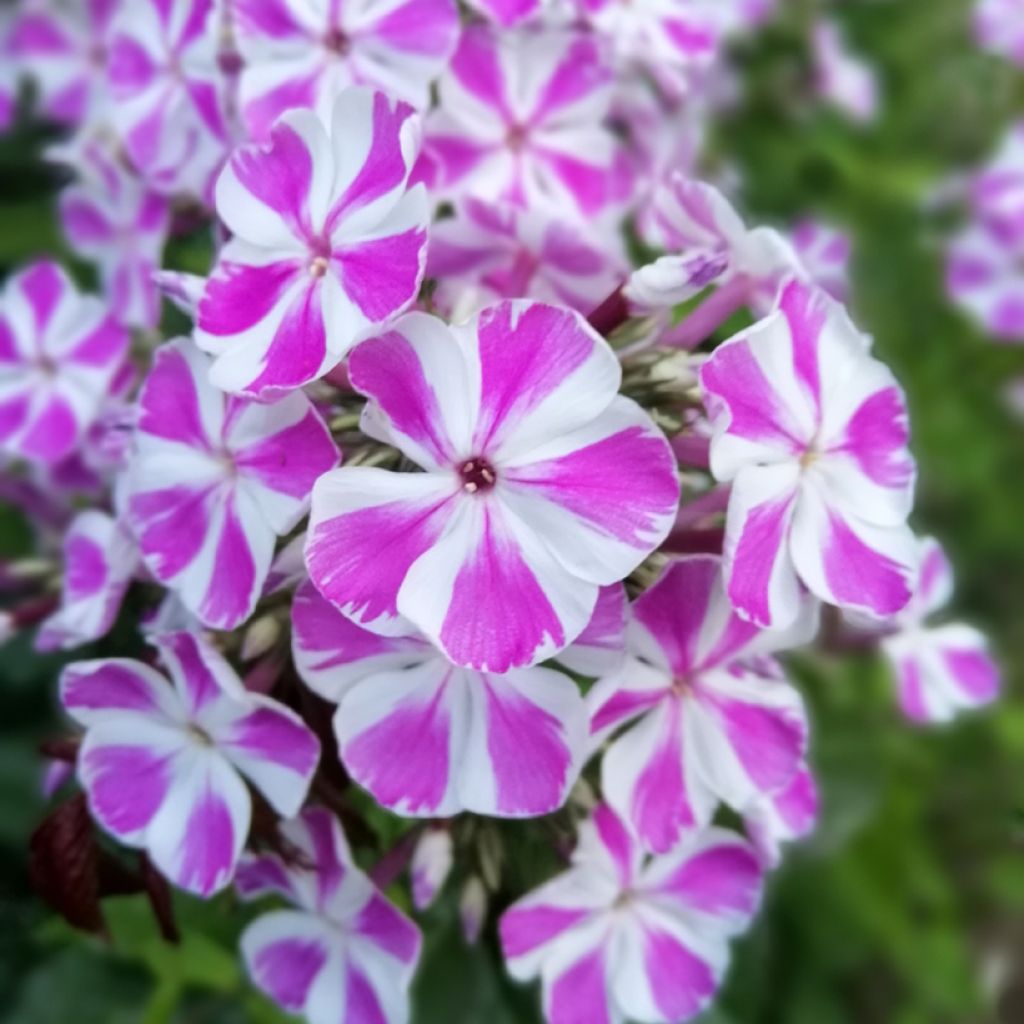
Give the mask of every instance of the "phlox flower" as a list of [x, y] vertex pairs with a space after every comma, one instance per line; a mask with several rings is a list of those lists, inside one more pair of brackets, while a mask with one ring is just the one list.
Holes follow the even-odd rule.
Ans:
[[439, 107], [426, 117], [422, 173], [441, 199], [473, 194], [489, 200], [504, 199], [530, 208], [539, 205], [591, 217], [610, 201], [616, 141], [605, 124], [611, 96], [612, 76], [596, 39], [578, 32], [558, 29], [497, 31], [484, 24], [466, 28], [448, 69], [439, 82]]
[[198, 344], [216, 356], [211, 379], [227, 391], [257, 394], [304, 385], [334, 367], [361, 336], [408, 307], [417, 295], [423, 272], [429, 211], [424, 186], [406, 187], [418, 140], [418, 121], [407, 104], [391, 102], [383, 93], [353, 87], [337, 97], [329, 130], [310, 110], [288, 111], [273, 127], [268, 145], [242, 147], [233, 154], [215, 186], [217, 212], [234, 235], [222, 249], [199, 305], [196, 336]]
[[121, 658], [79, 662], [69, 665], [61, 675], [61, 701], [66, 711], [86, 729], [78, 757], [78, 776], [95, 819], [124, 845], [146, 850], [156, 867], [177, 886], [206, 897], [229, 884], [250, 828], [251, 798], [242, 777], [254, 785], [280, 815], [294, 815], [303, 802], [319, 756], [319, 743], [294, 712], [273, 700], [246, 691], [232, 668], [208, 642], [196, 634], [174, 633], [158, 638], [155, 643], [172, 682], [145, 663]]
[[319, 695], [339, 706], [334, 721], [340, 757], [349, 774], [381, 804], [404, 815], [448, 816], [463, 810], [505, 817], [523, 817], [549, 813], [562, 805], [580, 770], [586, 737], [586, 709], [574, 681], [552, 668], [533, 666], [502, 674], [458, 668], [420, 635], [386, 637], [371, 633], [344, 617], [307, 582], [298, 589], [293, 608], [293, 655], [301, 678]]
[[951, 239], [947, 248], [945, 278], [946, 288], [950, 298], [997, 340], [1014, 343], [1024, 342], [1024, 244], [1012, 245], [990, 228], [977, 223], [968, 226]]
[[80, 181], [69, 186], [60, 194], [59, 211], [68, 242], [77, 253], [97, 264], [114, 315], [128, 327], [155, 328], [160, 316], [160, 300], [154, 277], [160, 262], [170, 223], [170, 211], [165, 197], [149, 190], [142, 181], [121, 165], [114, 155], [98, 144], [88, 146], [79, 165]]
[[913, 500], [916, 467], [908, 450], [908, 425], [903, 393], [890, 371], [870, 355], [870, 339], [856, 329], [841, 306], [811, 286], [793, 280], [784, 285], [773, 313], [717, 348], [700, 370], [700, 384], [712, 427], [710, 462], [715, 479], [731, 482], [724, 552], [728, 595], [742, 617], [766, 627], [785, 627], [799, 615], [801, 585], [825, 602], [886, 618], [903, 608], [910, 600], [917, 556], [914, 538], [906, 522]]
[[744, 810], [744, 826], [765, 868], [775, 868], [782, 860], [782, 844], [807, 836], [817, 824], [819, 800], [817, 786], [809, 768], [804, 764], [789, 785], [777, 793], [759, 796]]
[[422, 911], [432, 904], [448, 877], [454, 862], [453, 843], [450, 830], [442, 827], [426, 830], [419, 839], [414, 850], [410, 864], [410, 873], [413, 901], [415, 908]]
[[305, 560], [313, 581], [324, 596], [355, 621], [377, 632], [408, 632], [411, 622], [457, 664], [497, 673], [541, 661], [568, 645], [588, 624], [601, 586], [620, 581], [661, 544], [675, 516], [679, 490], [670, 447], [645, 410], [617, 393], [622, 371], [609, 345], [573, 310], [515, 299], [489, 307], [466, 323], [452, 328], [422, 313], [409, 313], [384, 334], [359, 344], [348, 359], [351, 383], [369, 399], [362, 421], [363, 431], [400, 449], [424, 473], [399, 473], [371, 467], [351, 467], [322, 476], [315, 486]]
[[110, 24], [118, 6], [118, 0], [79, 0], [69, 4], [21, 4], [24, 9], [14, 20], [4, 60], [15, 60], [24, 72], [34, 81], [41, 109], [47, 117], [65, 124], [92, 126], [99, 124], [110, 110], [104, 78], [108, 57]]
[[541, 977], [545, 1019], [552, 1024], [622, 1024], [627, 1019], [648, 1024], [676, 1024], [697, 1015], [711, 1000], [728, 966], [729, 939], [746, 928], [760, 899], [761, 871], [753, 850], [735, 834], [716, 828], [692, 831], [670, 854], [648, 858], [611, 809], [603, 804], [582, 827], [570, 869], [516, 902], [501, 918], [500, 934], [508, 969], [517, 980]]
[[61, 607], [43, 623], [36, 638], [36, 649], [43, 650], [74, 647], [105, 635], [113, 625], [128, 587], [139, 565], [137, 547], [133, 538], [118, 520], [96, 509], [90, 509], [79, 513], [69, 526], [63, 541], [64, 579]]
[[1024, 67], [1024, 4], [1019, 0], [976, 0], [973, 16], [974, 37], [983, 48], [1007, 58], [1017, 65]]
[[275, 120], [289, 108], [311, 107], [327, 122], [336, 96], [354, 83], [373, 86], [420, 109], [428, 106], [430, 83], [441, 73], [456, 44], [460, 23], [454, 0], [347, 0], [343, 3], [311, 3], [307, 0], [234, 0], [233, 13], [236, 43], [244, 62], [239, 85], [242, 116], [252, 138], [264, 140]]
[[636, 723], [610, 743], [601, 763], [604, 796], [649, 851], [669, 851], [688, 830], [708, 824], [720, 802], [740, 812], [761, 797], [775, 795], [791, 784], [805, 756], [808, 726], [801, 697], [768, 653], [812, 639], [817, 622], [811, 606], [805, 603], [799, 622], [784, 634], [767, 632], [739, 618], [730, 605], [721, 580], [721, 558], [703, 555], [680, 558], [633, 604], [627, 634], [627, 657], [623, 667], [600, 680], [586, 697], [591, 714], [591, 731], [596, 741], [628, 722]]
[[120, 5], [111, 26], [108, 72], [109, 87], [112, 100], [110, 118], [136, 168], [152, 188], [165, 192], [188, 192], [205, 198], [211, 182], [226, 153], [230, 135], [224, 108], [226, 80], [217, 61], [220, 42], [220, 17], [213, 0], [134, 0]]
[[1000, 684], [1000, 670], [991, 655], [984, 635], [973, 627], [956, 621], [933, 626], [927, 621], [949, 603], [953, 591], [953, 577], [949, 562], [937, 541], [928, 537], [921, 542], [920, 572], [914, 596], [909, 605], [890, 622], [880, 647], [891, 664], [897, 681], [900, 705], [906, 715], [916, 722], [943, 722], [951, 720], [958, 712], [990, 703], [997, 697]]
[[818, 95], [856, 122], [868, 123], [876, 117], [879, 106], [879, 86], [876, 73], [869, 63], [850, 52], [839, 29], [834, 23], [822, 20], [814, 26], [811, 40]]
[[434, 300], [445, 310], [467, 314], [497, 299], [525, 297], [564, 304], [584, 314], [590, 313], [619, 286], [625, 274], [624, 267], [598, 241], [590, 236], [578, 222], [559, 219], [537, 208], [521, 208], [509, 203], [492, 204], [469, 197], [456, 205], [454, 217], [438, 221], [431, 227], [426, 275], [439, 281]]
[[309, 807], [293, 820], [280, 825], [281, 846], [286, 855], [246, 854], [239, 868], [235, 886], [246, 899], [271, 894], [285, 898], [293, 906], [263, 913], [242, 933], [241, 950], [248, 972], [256, 985], [287, 1012], [301, 1015], [311, 1024], [404, 1024], [409, 1020], [408, 990], [419, 955], [421, 940], [417, 926], [393, 906], [356, 865], [337, 819], [322, 807]]
[[0, 452], [46, 466], [54, 467], [75, 452], [98, 415], [128, 352], [129, 337], [98, 298], [80, 294], [60, 266], [44, 259], [11, 276], [0, 296]]
[[1010, 249], [1024, 252], [1024, 120], [1011, 125], [992, 158], [967, 180], [967, 195], [974, 218]]
[[208, 382], [209, 360], [184, 338], [159, 347], [138, 399], [139, 410], [133, 453], [124, 482], [126, 520], [138, 539], [144, 564], [159, 581], [175, 591], [188, 609], [210, 628], [232, 629], [250, 616], [270, 570], [276, 537], [289, 533], [307, 512], [312, 481], [338, 463], [338, 451], [318, 413], [303, 394], [295, 392], [270, 405], [224, 395]]

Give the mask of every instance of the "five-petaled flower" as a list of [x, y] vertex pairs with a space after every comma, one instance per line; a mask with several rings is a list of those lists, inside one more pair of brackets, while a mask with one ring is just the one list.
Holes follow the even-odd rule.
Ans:
[[61, 699], [65, 710], [86, 729], [78, 758], [78, 776], [96, 821], [125, 845], [146, 850], [156, 867], [177, 886], [206, 897], [230, 883], [250, 826], [251, 798], [243, 777], [255, 786], [278, 813], [290, 817], [302, 805], [319, 757], [319, 743], [297, 714], [272, 699], [248, 692], [224, 658], [204, 638], [187, 632], [160, 636], [155, 642], [172, 682], [143, 662], [120, 658], [72, 663], [61, 674]]
[[351, 383], [370, 399], [361, 421], [365, 432], [394, 446], [426, 472], [404, 473], [366, 467], [344, 468], [321, 477], [314, 488], [306, 557], [311, 578], [323, 595], [355, 621], [379, 633], [409, 632], [411, 622], [457, 664], [499, 673], [546, 659], [570, 643], [588, 624], [601, 586], [620, 581], [658, 547], [673, 523], [679, 492], [673, 456], [664, 436], [640, 406], [617, 394], [622, 370], [611, 348], [576, 312], [519, 299], [490, 306], [466, 324], [450, 327], [427, 314], [409, 313], [386, 333], [359, 344], [348, 360]]

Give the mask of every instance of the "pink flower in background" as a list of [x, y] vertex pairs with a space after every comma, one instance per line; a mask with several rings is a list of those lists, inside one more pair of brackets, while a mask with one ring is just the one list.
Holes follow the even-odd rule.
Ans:
[[188, 340], [180, 339], [160, 347], [140, 394], [134, 454], [124, 484], [127, 522], [138, 539], [144, 563], [159, 581], [175, 591], [188, 609], [210, 628], [232, 629], [250, 617], [271, 566], [276, 537], [290, 533], [306, 513], [314, 479], [338, 464], [338, 452], [323, 421], [305, 396], [297, 392], [269, 405], [223, 395], [208, 382], [209, 362]]
[[802, 586], [825, 602], [886, 618], [900, 610], [910, 601], [917, 557], [915, 540], [906, 522], [913, 500], [915, 465], [907, 447], [908, 429], [904, 395], [890, 371], [870, 355], [870, 339], [853, 326], [842, 307], [814, 288], [793, 280], [783, 288], [775, 312], [717, 348], [701, 369], [700, 383], [713, 430], [710, 457], [714, 478], [732, 483], [725, 536], [725, 570], [729, 598], [741, 616], [765, 627], [785, 627], [799, 615]]
[[69, 4], [22, 4], [23, 11], [14, 19], [4, 61], [15, 60], [35, 84], [41, 109], [47, 117], [66, 124], [96, 127], [108, 115], [110, 106], [104, 79], [108, 59], [110, 25], [119, 0], [78, 0]]
[[137, 546], [131, 536], [117, 520], [94, 508], [78, 514], [69, 526], [63, 541], [64, 575], [61, 607], [43, 623], [36, 638], [36, 649], [43, 650], [74, 647], [106, 635], [114, 623], [129, 585], [139, 565]]
[[775, 795], [792, 784], [806, 753], [808, 724], [800, 695], [765, 654], [811, 640], [817, 624], [812, 607], [806, 603], [795, 626], [784, 633], [767, 633], [738, 617], [730, 605], [721, 580], [721, 559], [710, 556], [687, 556], [675, 562], [632, 606], [625, 666], [598, 681], [587, 697], [593, 737], [602, 738], [631, 720], [636, 723], [610, 744], [602, 760], [602, 789], [608, 802], [630, 827], [646, 850], [668, 852], [688, 830], [709, 824], [720, 801], [740, 812], [761, 797]]
[[230, 882], [250, 827], [251, 799], [243, 778], [250, 782], [280, 815], [293, 816], [302, 804], [319, 756], [319, 743], [294, 712], [272, 700], [246, 691], [232, 668], [210, 644], [195, 634], [175, 633], [158, 638], [156, 645], [173, 683], [144, 663], [127, 659], [104, 659], [70, 664], [61, 675], [61, 699], [65, 710], [87, 730], [78, 756], [78, 776], [95, 819], [124, 845], [146, 850], [161, 874], [186, 890], [208, 897]]
[[1024, 120], [1012, 125], [1006, 133], [998, 149], [989, 161], [968, 179], [967, 186], [968, 197], [974, 218], [997, 239], [1009, 248], [1024, 252]]
[[237, 45], [245, 62], [240, 79], [240, 105], [249, 134], [259, 141], [267, 137], [274, 121], [285, 111], [297, 107], [311, 107], [327, 122], [339, 92], [354, 84], [368, 84], [420, 109], [428, 106], [431, 83], [444, 68], [455, 47], [459, 31], [459, 19], [454, 0], [347, 0], [343, 3], [310, 3], [306, 0], [235, 0], [233, 7]]
[[948, 246], [946, 260], [946, 288], [951, 298], [997, 340], [1014, 343], [1024, 342], [1024, 245], [1009, 245], [994, 232], [980, 225], [971, 225], [953, 237]]
[[410, 864], [410, 869], [413, 903], [417, 910], [422, 911], [432, 904], [446, 881], [453, 865], [454, 854], [451, 833], [446, 827], [429, 829], [423, 833], [416, 845]]
[[526, 297], [563, 304], [588, 315], [618, 287], [625, 275], [625, 267], [577, 222], [560, 220], [536, 208], [526, 209], [508, 203], [494, 204], [470, 198], [456, 204], [454, 217], [438, 221], [431, 227], [426, 276], [440, 280], [434, 299], [442, 308], [466, 314], [497, 299]]
[[86, 148], [83, 162], [77, 165], [81, 181], [64, 189], [59, 198], [60, 215], [68, 242], [77, 253], [97, 264], [114, 315], [126, 326], [152, 328], [159, 322], [160, 302], [154, 276], [159, 266], [170, 223], [170, 211], [165, 198], [147, 189], [144, 183], [120, 164], [114, 155], [98, 143]]
[[866, 123], [876, 119], [879, 107], [879, 85], [874, 68], [867, 62], [849, 51], [838, 27], [829, 21], [819, 21], [814, 27], [811, 40], [815, 64], [816, 88], [819, 96], [856, 122]]
[[569, 210], [589, 217], [601, 211], [611, 199], [613, 161], [617, 142], [604, 123], [610, 105], [612, 79], [595, 38], [575, 32], [547, 28], [538, 32], [519, 30], [500, 33], [483, 24], [467, 27], [450, 65], [439, 84], [440, 107], [427, 116], [422, 172], [442, 199], [473, 195], [490, 200], [503, 199], [531, 208], [538, 204], [559, 212]]
[[1019, 66], [1024, 67], [1024, 5], [1021, 0], [976, 0], [973, 19], [975, 38], [983, 48], [1007, 58]]
[[45, 260], [26, 267], [8, 280], [0, 300], [0, 452], [52, 467], [70, 456], [80, 445], [86, 432], [96, 419], [128, 352], [129, 337], [98, 298], [79, 294], [61, 267]]
[[225, 390], [257, 395], [298, 387], [321, 376], [338, 363], [358, 339], [412, 304], [422, 280], [429, 210], [423, 185], [408, 189], [407, 180], [418, 142], [418, 122], [407, 104], [394, 104], [382, 93], [355, 87], [338, 96], [329, 133], [310, 110], [289, 111], [274, 127], [268, 146], [247, 146], [235, 151], [215, 187], [217, 211], [234, 236], [222, 249], [198, 308], [197, 343], [216, 356], [211, 379]]
[[611, 808], [602, 805], [580, 829], [580, 838], [570, 869], [513, 904], [500, 921], [500, 935], [509, 972], [517, 979], [541, 978], [545, 1018], [552, 1024], [618, 1024], [625, 1019], [672, 1024], [694, 1017], [710, 1002], [729, 964], [728, 940], [745, 929], [760, 902], [761, 870], [753, 850], [736, 835], [716, 828], [691, 832], [670, 854], [648, 859]]
[[953, 579], [950, 563], [936, 540], [928, 538], [921, 542], [920, 574], [913, 601], [888, 625], [892, 630], [881, 640], [881, 648], [893, 667], [898, 685], [900, 705], [907, 716], [917, 722], [947, 722], [960, 711], [985, 705], [996, 699], [1000, 686], [1000, 673], [983, 634], [971, 626], [958, 622], [930, 625], [928, 620], [947, 605], [953, 594]]
[[805, 218], [791, 232], [791, 239], [798, 258], [810, 279], [838, 302], [845, 304], [849, 298], [849, 277], [848, 268], [851, 252], [851, 241], [847, 234], [821, 222]]
[[409, 1017], [408, 990], [419, 956], [421, 940], [418, 928], [386, 899], [355, 863], [337, 819], [323, 808], [311, 807], [279, 827], [284, 846], [296, 854], [285, 859], [272, 855], [245, 855], [235, 883], [244, 898], [272, 894], [285, 898], [294, 907], [265, 912], [247, 927], [241, 938], [241, 953], [254, 983], [287, 1012], [303, 1015], [310, 1024], [405, 1024]]
[[449, 816], [463, 810], [505, 817], [525, 817], [548, 813], [561, 806], [581, 767], [586, 738], [586, 708], [574, 682], [562, 673], [539, 665], [500, 674], [459, 668], [418, 635], [384, 637], [367, 631], [343, 616], [307, 582], [297, 592], [293, 608], [293, 656], [301, 678], [319, 695], [339, 706], [333, 721], [341, 758], [349, 774], [383, 805], [403, 815]]
[[817, 823], [819, 800], [816, 783], [808, 767], [804, 765], [786, 788], [777, 793], [760, 797], [744, 810], [744, 823], [749, 837], [757, 850], [762, 863], [767, 868], [775, 868], [782, 860], [782, 844], [809, 836]]
[[108, 69], [109, 89], [112, 97], [111, 120], [133, 163], [150, 187], [163, 192], [189, 192], [204, 199], [229, 145], [229, 131], [224, 112], [226, 80], [219, 66], [220, 18], [212, 0], [136, 0], [121, 4], [112, 25]]
[[349, 358], [351, 384], [369, 398], [362, 425], [365, 432], [398, 448], [425, 473], [402, 473], [367, 467], [346, 468], [323, 476], [315, 486], [306, 556], [310, 575], [320, 591], [350, 618], [377, 632], [408, 632], [411, 622], [458, 664], [499, 673], [546, 659], [576, 639], [592, 615], [600, 586], [620, 581], [661, 543], [674, 520], [679, 491], [671, 449], [647, 413], [617, 392], [622, 377], [619, 363], [608, 344], [574, 311], [522, 300], [501, 302], [455, 328], [419, 312], [406, 315], [385, 334], [362, 343]]

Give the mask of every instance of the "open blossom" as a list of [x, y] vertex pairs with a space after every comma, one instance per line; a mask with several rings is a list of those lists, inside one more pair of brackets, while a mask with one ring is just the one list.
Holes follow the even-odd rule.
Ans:
[[216, 185], [216, 211], [234, 235], [221, 251], [198, 308], [197, 344], [216, 355], [212, 380], [228, 391], [258, 394], [305, 385], [334, 367], [361, 336], [411, 305], [422, 281], [429, 211], [424, 186], [406, 187], [418, 140], [418, 122], [408, 104], [391, 102], [383, 93], [353, 87], [337, 97], [329, 131], [310, 110], [290, 110], [275, 124], [267, 146], [244, 146], [233, 154]]
[[869, 122], [876, 116], [879, 105], [879, 88], [876, 74], [872, 66], [849, 51], [838, 27], [831, 22], [821, 21], [813, 28], [812, 45], [815, 64], [816, 86], [819, 95], [854, 120], [860, 122]]
[[730, 938], [744, 930], [756, 909], [760, 897], [761, 870], [753, 850], [736, 835], [721, 829], [693, 830], [670, 854], [648, 858], [610, 808], [602, 805], [582, 827], [570, 869], [513, 904], [500, 921], [501, 940], [509, 972], [519, 980], [541, 977], [544, 1011], [548, 1024], [619, 1024], [626, 1019], [649, 1024], [677, 1024], [698, 1014], [711, 1000], [727, 968]]
[[446, 828], [433, 828], [424, 832], [417, 843], [410, 864], [413, 903], [417, 910], [423, 910], [430, 906], [445, 883], [453, 865], [453, 843], [450, 830]]
[[803, 765], [789, 785], [777, 793], [760, 796], [744, 810], [744, 823], [748, 834], [765, 868], [774, 868], [782, 861], [782, 844], [807, 836], [813, 829], [817, 821], [819, 801], [816, 783], [808, 767]]
[[279, 827], [283, 846], [291, 855], [246, 854], [239, 868], [235, 886], [246, 899], [271, 894], [285, 898], [293, 907], [265, 912], [247, 927], [241, 938], [241, 953], [254, 983], [288, 1013], [302, 1014], [309, 1024], [404, 1024], [409, 1020], [408, 990], [419, 955], [421, 939], [417, 927], [385, 898], [355, 863], [337, 819], [322, 807], [311, 807]]
[[139, 564], [136, 542], [117, 519], [95, 509], [89, 509], [78, 514], [68, 528], [63, 544], [64, 575], [61, 607], [43, 623], [36, 639], [36, 646], [40, 651], [74, 647], [103, 636], [110, 630], [118, 614], [123, 598]]
[[321, 592], [350, 618], [377, 632], [408, 632], [412, 622], [455, 663], [496, 673], [549, 658], [578, 636], [592, 615], [600, 586], [621, 580], [662, 542], [673, 521], [680, 492], [670, 447], [647, 413], [617, 392], [622, 370], [611, 348], [576, 312], [520, 299], [496, 304], [461, 326], [450, 327], [422, 313], [406, 314], [387, 333], [359, 344], [349, 358], [351, 384], [370, 399], [363, 416], [363, 431], [400, 449], [424, 473], [402, 473], [367, 467], [346, 468], [323, 476], [315, 485], [306, 555], [311, 578]]
[[149, 190], [144, 182], [121, 165], [113, 154], [99, 144], [87, 146], [83, 162], [77, 166], [82, 178], [62, 192], [59, 201], [60, 215], [69, 244], [81, 255], [97, 264], [114, 315], [126, 326], [151, 328], [157, 325], [160, 314], [160, 300], [154, 276], [159, 266], [170, 223], [170, 211], [165, 197]]
[[920, 571], [917, 588], [911, 603], [888, 625], [891, 631], [881, 640], [881, 649], [892, 665], [897, 680], [900, 704], [906, 715], [916, 722], [946, 722], [960, 711], [990, 703], [999, 693], [1000, 671], [991, 655], [984, 635], [973, 627], [956, 621], [931, 626], [928, 620], [949, 602], [954, 587], [950, 563], [936, 540], [928, 538], [921, 542]]
[[4, 60], [16, 60], [34, 82], [42, 111], [48, 117], [65, 124], [95, 126], [110, 111], [104, 82], [111, 20], [118, 6], [118, 0], [79, 0], [71, 4], [42, 3], [21, 5], [24, 9], [16, 18], [12, 27]]
[[165, 192], [186, 191], [205, 198], [214, 174], [225, 156], [229, 135], [223, 107], [226, 82], [218, 64], [219, 16], [213, 0], [134, 0], [121, 4], [111, 26], [108, 70], [112, 121], [135, 167], [152, 187]]
[[435, 299], [443, 309], [466, 313], [498, 299], [525, 297], [567, 305], [586, 315], [591, 312], [620, 285], [625, 268], [595, 239], [591, 238], [579, 222], [562, 220], [538, 208], [522, 208], [509, 203], [493, 204], [470, 197], [457, 204], [454, 217], [438, 221], [431, 227], [426, 275], [439, 281]]
[[160, 872], [184, 889], [207, 897], [230, 882], [250, 827], [251, 799], [242, 777], [254, 785], [277, 812], [290, 817], [301, 807], [319, 756], [319, 743], [294, 712], [271, 699], [247, 692], [231, 667], [207, 641], [194, 634], [176, 633], [157, 638], [156, 645], [172, 682], [143, 662], [117, 658], [73, 663], [61, 675], [61, 699], [65, 710], [86, 729], [78, 759], [78, 776], [96, 821], [125, 845], [146, 850]]
[[1006, 57], [1019, 66], [1024, 67], [1024, 9], [1020, 0], [976, 0], [973, 19], [975, 36], [981, 46], [990, 51]]
[[48, 466], [55, 466], [78, 449], [89, 427], [96, 419], [128, 352], [129, 337], [98, 298], [79, 293], [61, 267], [45, 260], [26, 267], [9, 279], [0, 298], [0, 452]]
[[611, 96], [611, 76], [594, 37], [560, 29], [497, 31], [483, 24], [467, 27], [449, 67], [439, 84], [439, 108], [427, 116], [424, 149], [425, 175], [441, 198], [469, 195], [506, 200], [529, 207], [539, 205], [592, 216], [610, 202], [615, 139], [604, 123]]
[[307, 582], [298, 589], [293, 609], [293, 653], [300, 676], [316, 693], [339, 706], [334, 721], [340, 756], [349, 774], [383, 805], [404, 815], [448, 816], [463, 810], [505, 817], [536, 816], [561, 807], [581, 768], [586, 738], [586, 709], [575, 683], [564, 674], [538, 665], [502, 674], [458, 668], [421, 636], [379, 636], [346, 619]]
[[306, 106], [328, 121], [336, 96], [354, 83], [373, 86], [420, 109], [427, 106], [431, 81], [441, 73], [455, 46], [460, 28], [455, 0], [370, 0], [316, 5], [304, 0], [234, 0], [233, 9], [236, 42], [244, 63], [239, 86], [241, 113], [251, 136], [263, 140], [276, 119], [288, 109]]
[[231, 629], [248, 619], [260, 595], [273, 558], [275, 538], [291, 531], [306, 513], [314, 479], [337, 464], [338, 452], [322, 419], [305, 396], [297, 391], [270, 405], [227, 396], [208, 383], [209, 360], [184, 338], [160, 347], [140, 394], [134, 454], [125, 479], [126, 519], [138, 539], [144, 564], [160, 582], [177, 592], [186, 607], [211, 628]]
[[718, 347], [701, 369], [700, 384], [712, 426], [710, 461], [715, 479], [732, 482], [726, 525], [725, 568], [729, 598], [742, 616], [765, 627], [785, 627], [798, 617], [802, 585], [825, 602], [886, 618], [902, 609], [910, 600], [917, 559], [915, 540], [906, 522], [913, 500], [915, 465], [907, 447], [908, 429], [904, 395], [890, 371], [870, 355], [870, 339], [856, 329], [841, 306], [814, 288], [793, 280], [784, 286], [774, 313]]
[[610, 744], [602, 760], [602, 787], [607, 800], [649, 851], [666, 852], [689, 830], [709, 823], [720, 801], [740, 812], [760, 797], [774, 795], [791, 784], [805, 756], [808, 726], [801, 697], [767, 653], [811, 639], [817, 620], [811, 608], [806, 605], [796, 626], [782, 634], [766, 632], [737, 617], [730, 605], [721, 580], [721, 559], [711, 556], [687, 556], [677, 561], [633, 604], [624, 666], [600, 680], [588, 695], [592, 733], [599, 738], [631, 721], [636, 723]]

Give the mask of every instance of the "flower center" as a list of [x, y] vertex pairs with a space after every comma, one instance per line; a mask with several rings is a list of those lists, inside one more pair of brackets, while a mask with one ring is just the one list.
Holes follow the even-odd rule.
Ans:
[[329, 266], [329, 261], [325, 256], [317, 255], [310, 262], [308, 269], [311, 276], [315, 278], [322, 278], [326, 273]]
[[349, 52], [351, 48], [351, 42], [348, 36], [339, 28], [333, 28], [324, 36], [323, 43], [326, 49], [339, 56], [346, 56]]
[[190, 738], [197, 744], [206, 747], [212, 747], [215, 745], [212, 739], [206, 731], [194, 723], [189, 723], [186, 728]]
[[489, 491], [495, 486], [497, 476], [493, 467], [485, 458], [475, 457], [463, 462], [458, 471], [462, 481], [463, 489], [469, 493], [477, 493]]
[[517, 152], [524, 148], [528, 139], [528, 130], [524, 125], [514, 124], [508, 128], [506, 139], [506, 144], [511, 151]]

